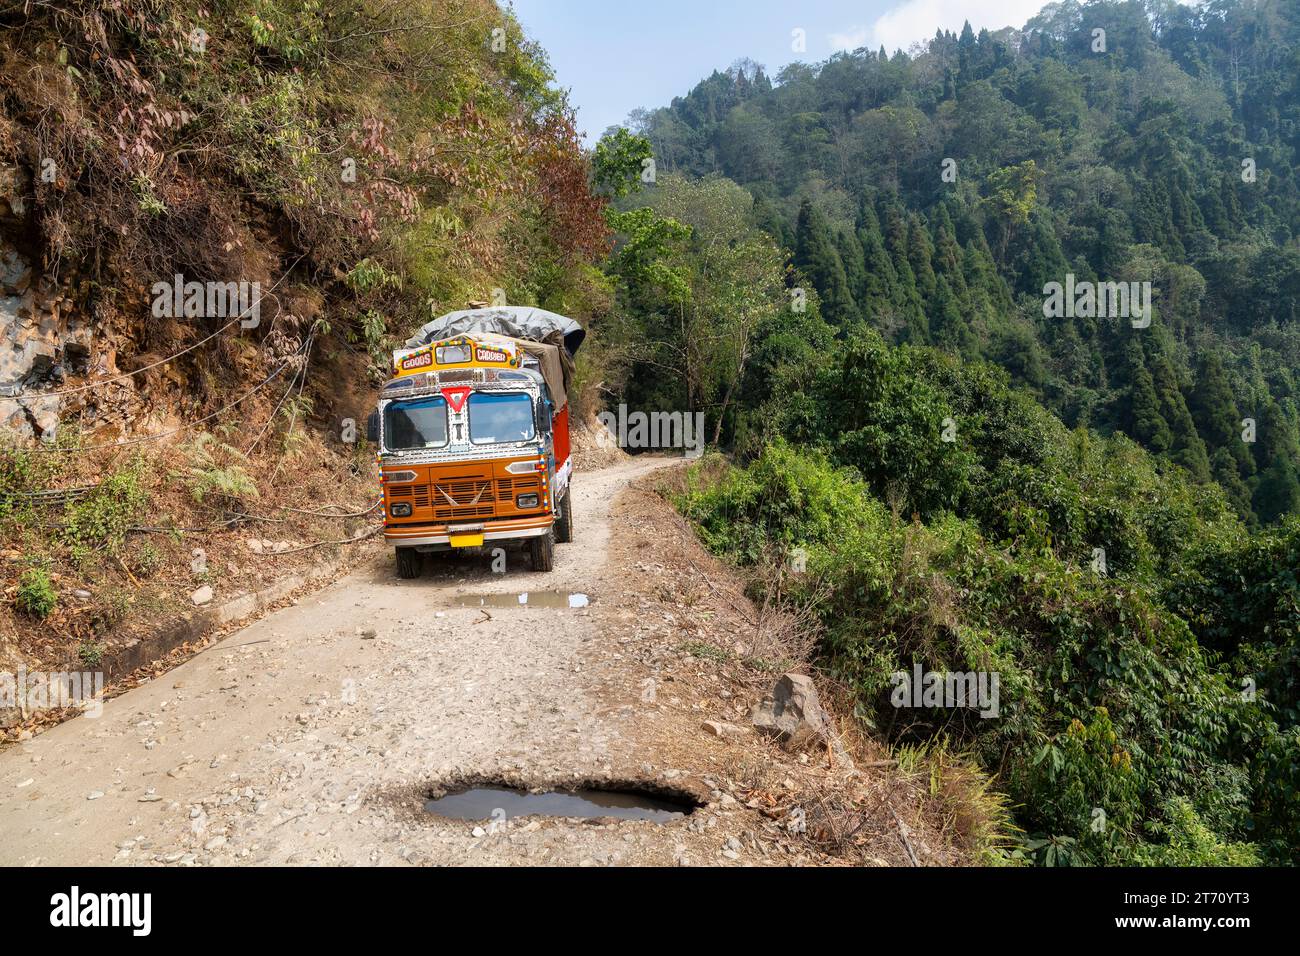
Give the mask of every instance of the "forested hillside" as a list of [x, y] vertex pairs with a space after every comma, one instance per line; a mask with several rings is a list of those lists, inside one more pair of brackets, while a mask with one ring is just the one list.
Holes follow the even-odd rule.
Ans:
[[[1269, 523], [1300, 508], [1297, 462], [1300, 262], [1300, 187], [1294, 165], [1300, 142], [1300, 6], [1283, 0], [1220, 0], [1189, 7], [1165, 2], [1051, 3], [1021, 30], [943, 32], [912, 54], [861, 49], [813, 66], [794, 63], [773, 77], [748, 60], [711, 76], [668, 107], [635, 116], [661, 170], [700, 176], [719, 172], [753, 193], [757, 222], [793, 253], [795, 266], [820, 295], [823, 315], [839, 333], [870, 326], [895, 343], [932, 344], [965, 358], [986, 358], [1002, 366], [1068, 424], [1125, 434], [1187, 469], [1195, 481], [1221, 483], [1236, 511], [1252, 522]], [[1150, 327], [1087, 306], [1050, 313], [1046, 286], [1150, 281]]]
[[[587, 368], [635, 407], [700, 409], [724, 452], [696, 466], [677, 503], [716, 552], [753, 571], [755, 592], [792, 610], [814, 635], [812, 661], [848, 689], [860, 721], [904, 753], [964, 754], [1007, 796], [1022, 833], [989, 857], [1058, 864], [1241, 864], [1294, 861], [1299, 821], [1300, 504], [1296, 483], [1300, 199], [1294, 169], [1300, 105], [1297, 7], [1268, 3], [1051, 5], [1022, 32], [941, 34], [915, 55], [862, 50], [770, 77], [749, 62], [712, 76], [684, 97], [605, 135], [593, 155], [597, 185], [613, 199], [615, 305]], [[997, 714], [936, 700], [899, 705], [897, 675], [977, 674], [1001, 680]], [[1103, 315], [1085, 298], [1056, 310], [1065, 289], [1150, 281], [1151, 311]], [[1094, 29], [1105, 30], [1105, 51], [1093, 52]]]

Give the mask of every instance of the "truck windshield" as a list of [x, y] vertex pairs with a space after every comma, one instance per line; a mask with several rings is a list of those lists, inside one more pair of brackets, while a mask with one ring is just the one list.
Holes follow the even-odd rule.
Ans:
[[384, 410], [384, 442], [387, 449], [394, 451], [424, 449], [446, 445], [448, 440], [447, 411], [446, 401], [440, 397], [432, 397], [390, 403]]
[[507, 394], [473, 393], [468, 399], [470, 437], [472, 442], [478, 444], [524, 441], [533, 438], [535, 434], [532, 401], [527, 394]]

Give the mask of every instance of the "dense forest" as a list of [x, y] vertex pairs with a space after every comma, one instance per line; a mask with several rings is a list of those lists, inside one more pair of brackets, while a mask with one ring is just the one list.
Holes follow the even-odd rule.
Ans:
[[[772, 78], [750, 61], [713, 75], [666, 108], [636, 114], [634, 129], [649, 138], [659, 170], [698, 176], [721, 173], [753, 194], [758, 223], [794, 255], [795, 265], [820, 294], [823, 315], [838, 332], [871, 326], [890, 341], [935, 345], [962, 357], [991, 359], [1069, 424], [1125, 434], [1186, 468], [1197, 481], [1217, 480], [1241, 516], [1265, 524], [1300, 508], [1297, 460], [1300, 257], [1300, 187], [1294, 167], [1300, 130], [1300, 7], [1282, 0], [1189, 6], [1168, 2], [1052, 3], [1021, 30], [941, 32], [915, 55], [864, 50], [838, 55], [815, 67], [794, 63]], [[1149, 282], [1152, 305], [1149, 328], [1090, 310], [1045, 316], [1046, 284]]]
[[[1300, 135], [1300, 9], [1276, 2], [1215, 2], [1192, 8], [1170, 3], [1052, 4], [1020, 31], [942, 33], [911, 54], [861, 50], [771, 76], [747, 61], [602, 137], [592, 161], [617, 239], [607, 267], [616, 307], [600, 320], [584, 374], [639, 407], [705, 410], [713, 440], [727, 453], [698, 463], [677, 502], [715, 551], [755, 571], [755, 587], [816, 621], [814, 662], [851, 691], [860, 720], [897, 746], [957, 752], [978, 763], [1011, 802], [1021, 834], [988, 856], [1047, 864], [1242, 864], [1292, 861], [1300, 828], [1300, 581], [1297, 387], [1300, 196], [1293, 166]], [[900, 711], [890, 695], [893, 674], [926, 671], [997, 673], [1003, 694], [997, 719], [939, 706]], [[1119, 315], [1075, 290], [1149, 281], [1150, 310], [1136, 290]]]

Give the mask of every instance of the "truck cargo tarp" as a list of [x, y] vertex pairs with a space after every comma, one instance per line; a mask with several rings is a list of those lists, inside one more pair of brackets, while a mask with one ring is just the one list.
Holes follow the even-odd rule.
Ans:
[[458, 335], [488, 333], [505, 336], [519, 340], [522, 347], [537, 359], [557, 411], [565, 407], [574, 369], [572, 358], [586, 336], [575, 320], [545, 310], [528, 307], [496, 307], [460, 311], [447, 314], [426, 324], [405, 343], [408, 348], [415, 348]]
[[538, 308], [522, 306], [502, 306], [451, 312], [427, 323], [406, 342], [407, 347], [414, 348], [457, 335], [478, 332], [491, 332], [516, 338], [563, 345], [571, 358], [575, 356], [585, 337], [585, 332], [574, 319]]

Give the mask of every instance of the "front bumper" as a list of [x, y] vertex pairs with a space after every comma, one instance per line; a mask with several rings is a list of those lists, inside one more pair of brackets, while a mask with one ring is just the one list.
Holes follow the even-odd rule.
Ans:
[[482, 534], [484, 542], [523, 539], [542, 536], [553, 527], [554, 517], [549, 515], [501, 521], [486, 522], [481, 525], [462, 525], [458, 524], [433, 526], [429, 525], [409, 526], [398, 525], [386, 526], [384, 534], [385, 542], [396, 547], [412, 547], [436, 545], [449, 545], [451, 534]]

